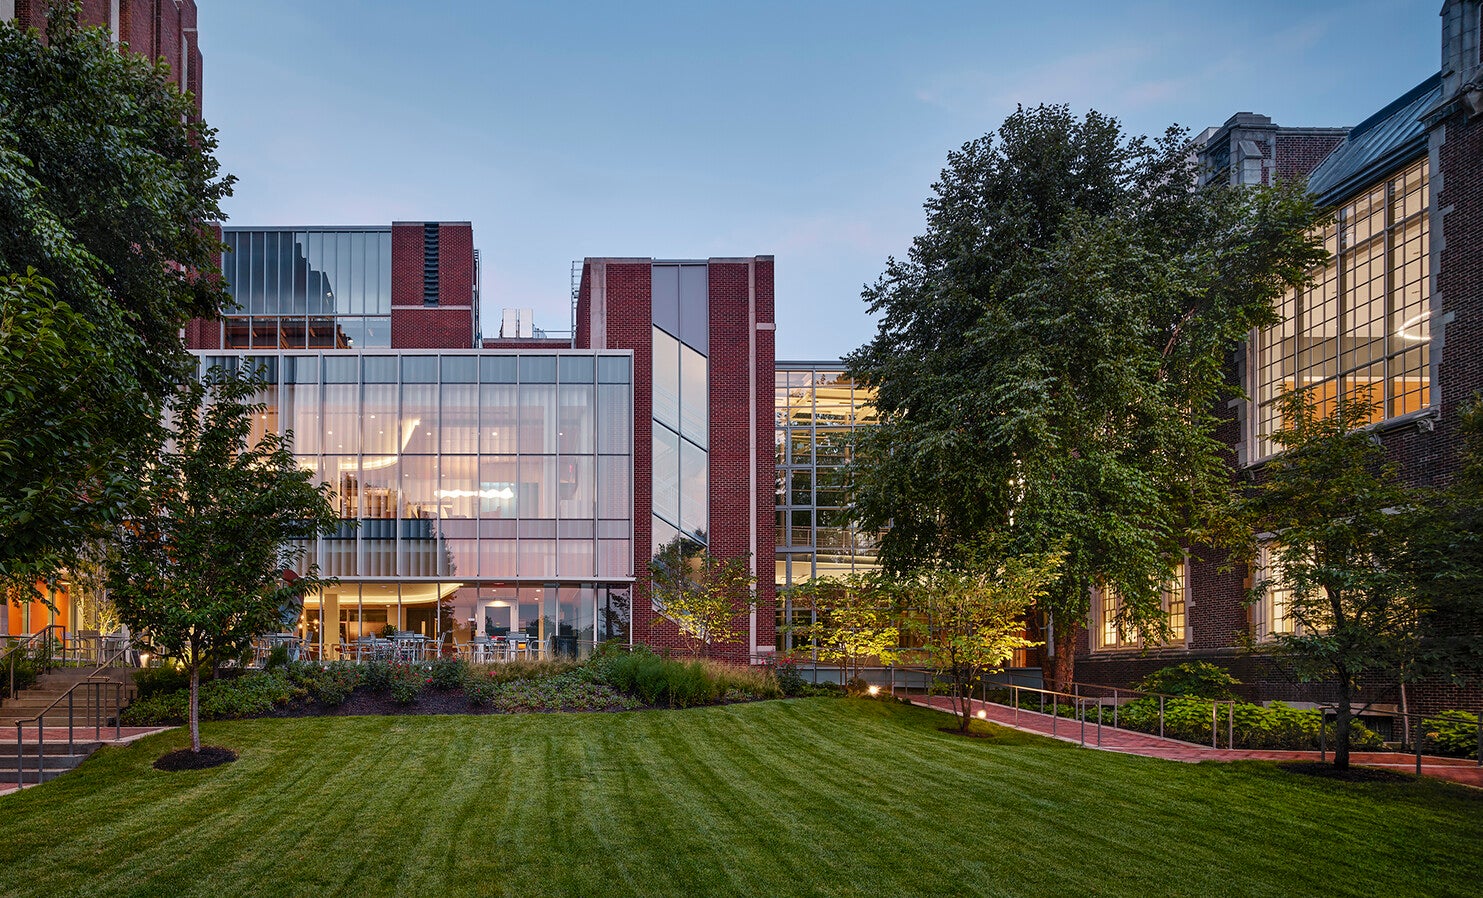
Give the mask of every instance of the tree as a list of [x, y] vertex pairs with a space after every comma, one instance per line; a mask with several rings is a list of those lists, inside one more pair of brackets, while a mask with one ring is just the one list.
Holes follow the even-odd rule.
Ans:
[[[79, 28], [73, 3], [54, 7], [46, 41], [9, 23], [0, 25], [0, 277], [5, 277], [0, 337], [4, 382], [22, 385], [0, 395], [0, 419], [15, 465], [7, 461], [0, 476], [0, 575], [17, 584], [57, 574], [82, 540], [120, 518], [122, 488], [139, 480], [163, 401], [187, 368], [180, 331], [192, 317], [215, 317], [227, 300], [217, 270], [222, 246], [206, 223], [223, 218], [219, 206], [234, 179], [219, 176], [214, 131], [195, 119], [192, 103], [174, 87], [165, 68], [115, 47], [104, 30]], [[30, 418], [38, 404], [54, 397], [67, 403]]]
[[820, 660], [840, 664], [847, 681], [856, 679], [865, 660], [875, 658], [882, 664], [893, 664], [900, 656], [901, 634], [901, 610], [898, 591], [893, 581], [879, 572], [854, 573], [837, 578], [813, 578], [792, 588], [793, 607], [810, 607], [816, 614], [814, 622], [797, 632], [814, 643]]
[[650, 563], [649, 591], [656, 610], [676, 623], [681, 633], [693, 639], [697, 654], [708, 655], [714, 644], [735, 642], [745, 636], [744, 616], [757, 604], [753, 588], [756, 579], [751, 572], [748, 554], [721, 560], [697, 543], [681, 535], [662, 546]]
[[1413, 582], [1398, 561], [1421, 518], [1414, 513], [1419, 495], [1401, 484], [1394, 465], [1386, 463], [1384, 448], [1362, 427], [1371, 420], [1372, 404], [1367, 395], [1344, 395], [1324, 401], [1305, 390], [1287, 392], [1282, 401], [1282, 428], [1273, 436], [1282, 453], [1262, 467], [1261, 479], [1244, 502], [1254, 532], [1267, 534], [1267, 569], [1252, 591], [1251, 600], [1278, 604], [1288, 632], [1266, 633], [1302, 679], [1331, 681], [1337, 690], [1335, 767], [1345, 770], [1349, 762], [1350, 728], [1363, 679], [1394, 676], [1410, 657], [1423, 611]]
[[941, 564], [930, 565], [902, 579], [901, 587], [907, 591], [908, 626], [924, 639], [920, 651], [928, 668], [951, 683], [953, 704], [960, 718], [960, 730], [966, 730], [971, 718], [971, 684], [986, 674], [1000, 671], [1017, 650], [1039, 644], [1024, 635], [1024, 612], [1044, 595], [1055, 580], [1061, 560], [1060, 553], [1031, 556], [1004, 554], [1000, 546], [992, 542], [963, 548], [948, 554]]
[[190, 725], [192, 750], [199, 751], [199, 679], [203, 667], [244, 653], [253, 637], [279, 628], [281, 610], [330, 582], [321, 580], [315, 564], [297, 572], [304, 541], [333, 532], [340, 522], [330, 502], [329, 485], [314, 485], [311, 473], [297, 466], [286, 439], [271, 432], [249, 446], [252, 418], [263, 406], [249, 401], [262, 384], [251, 372], [227, 373], [215, 368], [180, 389], [172, 403], [167, 443], [142, 485], [142, 510], [117, 528], [115, 549], [106, 560], [108, 591], [121, 619], [144, 636], [161, 656], [179, 660], [190, 674]]
[[862, 433], [852, 477], [856, 516], [866, 529], [890, 528], [882, 541], [882, 563], [897, 573], [918, 567], [950, 546], [999, 533], [1011, 554], [1036, 555], [1061, 546], [1065, 560], [1037, 603], [1051, 624], [1051, 680], [1062, 686], [1072, 678], [1074, 635], [1088, 611], [1091, 586], [1110, 583], [1123, 597], [1119, 623], [1128, 631], [1161, 638], [1166, 628], [1158, 588], [1190, 542], [1220, 527], [1233, 490], [1224, 443], [1216, 438], [1218, 400], [1231, 396], [1225, 362], [1251, 329], [1275, 322], [1274, 300], [1304, 279], [1323, 251], [1308, 233], [1319, 217], [1301, 187], [1195, 189], [1186, 133], [1174, 128], [1158, 139], [1125, 136], [1117, 122], [1094, 111], [1079, 119], [1061, 105], [1017, 110], [998, 130], [953, 152], [926, 205], [927, 226], [904, 260], [893, 259], [863, 298], [879, 318], [877, 336], [847, 359], [852, 377], [876, 390], [881, 424]]

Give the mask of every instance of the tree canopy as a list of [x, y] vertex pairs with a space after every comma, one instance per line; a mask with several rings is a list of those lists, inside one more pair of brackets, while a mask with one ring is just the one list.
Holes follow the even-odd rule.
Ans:
[[[57, 5], [45, 40], [12, 24], [0, 24], [0, 276], [8, 277], [0, 336], [6, 371], [25, 369], [25, 386], [0, 396], [0, 415], [6, 435], [33, 432], [19, 449], [28, 455], [0, 483], [0, 576], [15, 582], [53, 573], [87, 530], [118, 518], [114, 487], [137, 476], [149, 456], [148, 441], [138, 438], [154, 427], [165, 398], [186, 368], [180, 329], [193, 317], [215, 317], [227, 300], [217, 271], [221, 245], [209, 224], [223, 217], [218, 203], [230, 192], [232, 177], [219, 175], [214, 131], [195, 119], [192, 101], [178, 92], [165, 67], [115, 48], [105, 30], [79, 28], [71, 4]], [[41, 397], [65, 397], [85, 404], [69, 412], [27, 418]]]
[[191, 673], [192, 749], [199, 750], [197, 685], [200, 671], [207, 665], [240, 656], [255, 636], [279, 629], [283, 610], [323, 584], [313, 563], [304, 564], [304, 542], [334, 531], [339, 523], [326, 484], [315, 485], [312, 472], [299, 467], [285, 438], [270, 432], [251, 445], [252, 418], [264, 407], [250, 400], [262, 386], [251, 371], [228, 373], [215, 368], [180, 389], [171, 405], [169, 443], [154, 461], [142, 486], [142, 510], [118, 527], [106, 564], [108, 593], [122, 620], [166, 657], [178, 659]]
[[1156, 140], [1126, 135], [1116, 120], [1093, 111], [1078, 119], [1063, 105], [1016, 110], [999, 129], [954, 151], [925, 205], [928, 223], [903, 260], [893, 259], [863, 297], [879, 320], [876, 337], [847, 359], [852, 377], [876, 390], [882, 425], [863, 432], [852, 477], [856, 514], [867, 528], [888, 527], [881, 558], [891, 570], [906, 570], [971, 541], [1001, 536], [1011, 553], [1065, 552], [1057, 576], [1037, 604], [1054, 622], [1054, 680], [1070, 678], [1072, 635], [1086, 614], [1093, 585], [1113, 585], [1123, 597], [1121, 624], [1129, 631], [1162, 634], [1159, 587], [1193, 535], [1214, 530], [1232, 490], [1225, 446], [1216, 436], [1220, 400], [1232, 395], [1226, 362], [1251, 329], [1275, 322], [1274, 300], [1303, 279], [1323, 253], [1309, 231], [1320, 218], [1300, 184], [1238, 190], [1215, 186], [1197, 191], [1188, 135], [1172, 128]]
[[755, 580], [750, 568], [750, 556], [742, 555], [726, 559], [713, 556], [706, 548], [681, 534], [659, 548], [651, 562], [647, 586], [655, 609], [675, 623], [682, 634], [692, 639], [697, 654], [708, 655], [716, 644], [734, 643], [747, 635], [746, 615], [756, 605]]

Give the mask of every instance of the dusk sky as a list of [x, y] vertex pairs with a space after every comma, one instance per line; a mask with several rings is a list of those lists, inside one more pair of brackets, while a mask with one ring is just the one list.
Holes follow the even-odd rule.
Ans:
[[1264, 113], [1281, 125], [1352, 126], [1438, 69], [1440, 0], [1362, 2], [872, 3], [509, 4], [476, 0], [419, 3], [333, 0], [199, 0], [206, 120], [220, 131], [219, 159], [240, 181], [225, 210], [236, 225], [385, 224], [395, 220], [471, 220], [482, 259], [484, 332], [495, 334], [501, 307], [534, 307], [538, 327], [569, 329], [570, 263], [585, 256], [776, 256], [778, 359], [827, 359], [851, 351], [874, 333], [859, 293], [923, 229], [922, 203], [951, 149], [994, 128], [1019, 104], [1063, 103], [1116, 115], [1130, 131], [1153, 134], [1176, 122], [1197, 131], [1242, 110]]

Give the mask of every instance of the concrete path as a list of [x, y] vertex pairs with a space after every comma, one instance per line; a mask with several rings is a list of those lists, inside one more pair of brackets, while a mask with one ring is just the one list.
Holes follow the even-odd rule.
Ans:
[[[1099, 738], [1095, 722], [1085, 724], [1085, 746], [1090, 748], [1184, 762], [1254, 760], [1273, 761], [1319, 761], [1320, 755], [1315, 751], [1248, 750], [1214, 749], [1176, 740], [1103, 726]], [[1083, 729], [1080, 721], [977, 700], [972, 700], [975, 715], [982, 710], [984, 719], [1005, 726], [1078, 744], [1083, 744]], [[1423, 757], [1422, 774], [1483, 789], [1483, 768], [1470, 759]], [[1415, 756], [1394, 752], [1355, 752], [1350, 755], [1353, 764], [1415, 773]], [[944, 696], [914, 696], [911, 703], [954, 714], [953, 701]]]

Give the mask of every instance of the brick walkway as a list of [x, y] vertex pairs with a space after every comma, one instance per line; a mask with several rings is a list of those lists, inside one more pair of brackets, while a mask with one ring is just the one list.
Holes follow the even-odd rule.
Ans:
[[[1085, 746], [1090, 748], [1184, 762], [1253, 760], [1274, 761], [1319, 761], [1319, 753], [1314, 751], [1250, 750], [1214, 749], [1180, 741], [1102, 726], [1099, 745], [1096, 724], [1090, 721], [1085, 725]], [[1081, 721], [996, 704], [973, 700], [973, 712], [984, 711], [984, 719], [1019, 730], [1081, 744], [1083, 730]], [[1475, 761], [1467, 759], [1423, 757], [1422, 774], [1483, 789], [1483, 770]], [[1391, 752], [1355, 752], [1350, 755], [1353, 764], [1412, 773], [1415, 769], [1414, 755]], [[913, 704], [953, 713], [952, 702], [945, 696], [918, 697], [911, 698]]]

